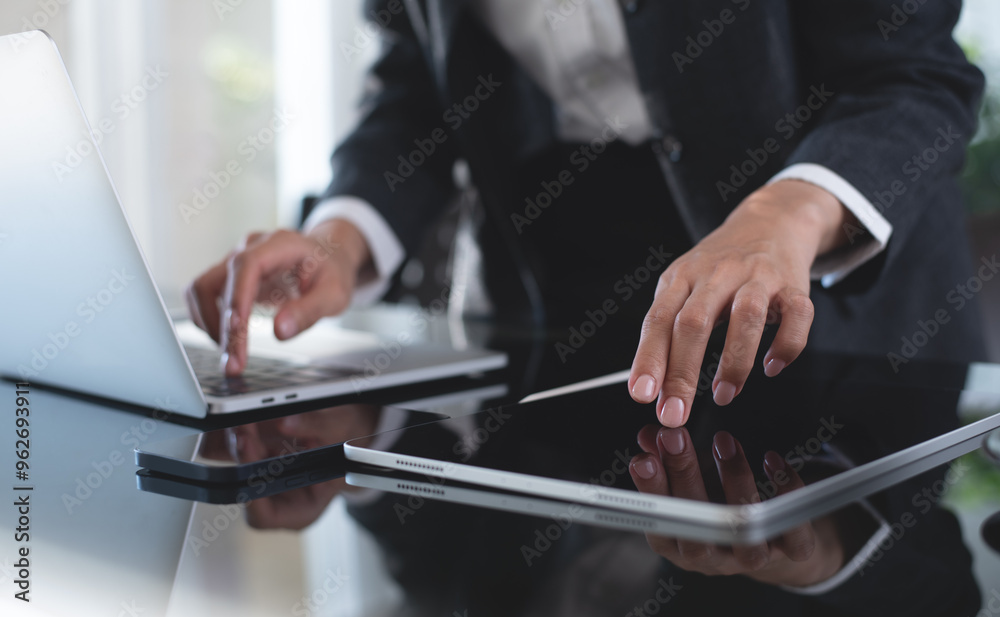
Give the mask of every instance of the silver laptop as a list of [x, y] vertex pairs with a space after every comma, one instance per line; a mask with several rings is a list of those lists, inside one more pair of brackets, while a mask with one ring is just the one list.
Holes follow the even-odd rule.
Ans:
[[293, 362], [279, 358], [251, 358], [244, 377], [229, 380], [220, 373], [218, 351], [202, 346], [187, 353], [150, 274], [56, 46], [45, 32], [35, 31], [0, 37], [0, 265], [0, 287], [4, 294], [0, 317], [0, 375], [197, 417], [351, 393], [490, 370], [506, 365], [505, 354], [484, 350], [458, 350], [428, 345], [369, 342], [359, 346], [357, 333], [344, 332], [344, 345], [331, 341], [326, 348], [344, 352], [322, 362]]

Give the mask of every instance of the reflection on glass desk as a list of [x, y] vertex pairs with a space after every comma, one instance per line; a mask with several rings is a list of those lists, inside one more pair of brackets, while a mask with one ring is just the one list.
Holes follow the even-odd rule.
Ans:
[[[613, 521], [608, 513], [598, 518], [618, 526], [714, 542], [749, 543], [768, 539], [811, 518], [818, 517], [978, 448], [984, 434], [1000, 425], [1000, 414], [960, 428], [956, 408], [959, 391], [822, 380], [781, 383], [755, 373], [747, 383], [739, 400], [719, 408], [706, 395], [697, 400], [688, 426], [669, 430], [650, 424], [654, 406], [634, 403], [628, 395], [625, 381], [518, 405], [501, 406], [469, 417], [466, 426], [450, 434], [439, 422], [398, 430], [376, 443], [348, 441], [347, 458], [361, 463], [423, 474], [442, 483], [436, 492], [425, 484], [405, 483], [413, 490], [435, 498], [451, 480], [616, 511]], [[672, 486], [680, 476], [701, 475], [688, 491], [671, 489], [662, 496], [639, 492], [626, 466], [644, 450], [660, 454]], [[1000, 412], [1000, 395], [994, 395], [994, 409]]]
[[[912, 477], [896, 476], [864, 500], [890, 529], [862, 572], [830, 591], [811, 596], [755, 581], [746, 576], [706, 576], [685, 571], [652, 551], [643, 532], [591, 524], [553, 512], [512, 512], [433, 499], [433, 494], [401, 494], [341, 486], [337, 491], [292, 490], [258, 501], [264, 507], [210, 506], [138, 491], [130, 451], [136, 445], [194, 435], [217, 425], [181, 426], [88, 401], [69, 398], [33, 390], [32, 515], [32, 607], [53, 615], [126, 615], [133, 605], [145, 616], [196, 617], [203, 615], [522, 615], [757, 614], [808, 615], [965, 614], [981, 594], [987, 597], [996, 581], [974, 579], [965, 537], [940, 498], [952, 480], [967, 481], [961, 466], [929, 468]], [[707, 499], [726, 502], [713, 449], [720, 429], [732, 435], [741, 446], [756, 486], [768, 486], [762, 460], [769, 450], [785, 455], [800, 445], [810, 458], [802, 467], [803, 492], [855, 466], [947, 431], [966, 427], [999, 411], [992, 385], [997, 367], [911, 363], [901, 374], [882, 374], [879, 359], [810, 355], [776, 380], [753, 381], [730, 408], [715, 408], [704, 395], [685, 431], [697, 452]], [[513, 362], [504, 388], [435, 401], [433, 392], [421, 392], [418, 407], [448, 414], [436, 437], [444, 450], [479, 461], [510, 459], [524, 468], [565, 465], [586, 482], [611, 468], [615, 448], [628, 448], [629, 459], [642, 450], [636, 435], [643, 422], [581, 410], [580, 423], [548, 427], [564, 441], [516, 438], [513, 424], [477, 439], [475, 411], [507, 405], [529, 393], [622, 368], [582, 362], [564, 369], [543, 359], [537, 364]], [[855, 530], [848, 552], [879, 529], [879, 520], [863, 508], [839, 506], [835, 513], [814, 514]], [[6, 584], [16, 579], [13, 531], [17, 521], [11, 508], [1, 524], [0, 571]], [[843, 428], [824, 441], [818, 432], [828, 411]], [[0, 597], [0, 615], [26, 614], [9, 593]], [[635, 491], [629, 471], [614, 474], [611, 485]], [[15, 460], [9, 450], [2, 456], [10, 469]], [[936, 465], [958, 454], [942, 451]]]
[[135, 449], [138, 487], [143, 490], [184, 499], [218, 504], [241, 503], [274, 495], [290, 489], [307, 487], [341, 477], [347, 472], [342, 446], [346, 440], [361, 439], [369, 443], [378, 427], [407, 427], [443, 419], [442, 415], [378, 405], [347, 404], [284, 416], [142, 445]]

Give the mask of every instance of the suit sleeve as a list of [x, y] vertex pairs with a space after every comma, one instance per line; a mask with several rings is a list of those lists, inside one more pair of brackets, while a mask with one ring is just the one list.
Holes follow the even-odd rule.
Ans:
[[412, 253], [417, 246], [427, 225], [441, 213], [450, 198], [453, 188], [451, 177], [455, 156], [453, 144], [442, 117], [444, 108], [423, 49], [415, 33], [414, 26], [401, 0], [365, 2], [365, 16], [378, 18], [368, 27], [378, 27], [380, 42], [379, 56], [367, 73], [359, 124], [336, 149], [332, 157], [333, 179], [323, 198], [350, 196], [372, 205], [390, 226], [407, 253]]
[[[984, 84], [982, 73], [969, 63], [951, 35], [961, 9], [960, 0], [846, 0], [842, 2], [791, 2], [793, 23], [799, 49], [800, 73], [820, 83], [801, 83], [802, 88], [825, 88], [835, 95], [825, 104], [821, 121], [800, 142], [786, 164], [813, 163], [833, 171], [870, 200], [890, 224], [893, 232], [882, 267], [890, 267], [926, 208], [939, 207], [930, 196], [941, 194], [942, 184], [952, 182], [963, 164], [965, 147], [975, 131], [976, 113]], [[852, 242], [871, 240], [867, 233], [860, 233]]]

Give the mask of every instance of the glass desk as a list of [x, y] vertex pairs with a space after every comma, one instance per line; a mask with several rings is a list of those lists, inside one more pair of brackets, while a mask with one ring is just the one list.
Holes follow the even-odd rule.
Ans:
[[[967, 468], [946, 498], [939, 499], [935, 487], [948, 478], [943, 468], [904, 480], [872, 499], [894, 524], [907, 510], [920, 517], [877, 560], [891, 566], [852, 579], [828, 595], [806, 596], [739, 576], [710, 577], [682, 572], [651, 550], [643, 534], [577, 523], [564, 527], [556, 519], [347, 487], [340, 480], [335, 490], [282, 494], [297, 511], [308, 513], [291, 524], [303, 530], [257, 530], [246, 523], [268, 526], [268, 513], [243, 507], [197, 503], [138, 491], [131, 449], [150, 440], [170, 439], [253, 419], [253, 414], [196, 421], [151, 416], [149, 412], [92, 400], [82, 400], [32, 388], [30, 477], [11, 486], [30, 484], [29, 541], [16, 541], [18, 492], [9, 489], [0, 542], [0, 615], [126, 615], [194, 617], [204, 615], [606, 615], [715, 614], [737, 610], [742, 614], [887, 614], [886, 605], [908, 612], [910, 604], [927, 614], [942, 614], [978, 594], [987, 601], [997, 592], [999, 558], [982, 543], [977, 524], [998, 502], [996, 472], [974, 451], [953, 468]], [[550, 339], [502, 336], [488, 340], [512, 353], [509, 369], [497, 374], [366, 394], [365, 403], [414, 402], [413, 406], [461, 417], [487, 407], [514, 402], [530, 393], [620, 370], [620, 354], [591, 354], [563, 362]], [[914, 362], [894, 374], [884, 359], [814, 354], [803, 357], [778, 378], [792, 384], [818, 375], [853, 384], [888, 384], [916, 392], [925, 389], [957, 426], [996, 411], [998, 366]], [[0, 387], [13, 431], [15, 385], [3, 382]], [[30, 579], [30, 606], [14, 598], [24, 568]], [[17, 458], [10, 446], [0, 457], [5, 468], [14, 470]], [[925, 512], [913, 500], [927, 489], [935, 493]], [[28, 568], [19, 567], [17, 550], [29, 545]], [[453, 395], [485, 387], [489, 399]], [[310, 410], [297, 407], [267, 411], [271, 415]], [[942, 506], [957, 507], [962, 527]]]

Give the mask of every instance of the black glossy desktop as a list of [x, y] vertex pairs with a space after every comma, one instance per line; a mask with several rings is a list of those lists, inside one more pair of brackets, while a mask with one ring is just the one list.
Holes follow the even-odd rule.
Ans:
[[[990, 593], [989, 581], [977, 588], [966, 545], [955, 521], [942, 510], [936, 487], [949, 480], [943, 468], [908, 479], [871, 498], [883, 511], [897, 518], [910, 511], [918, 520], [865, 572], [825, 598], [798, 595], [739, 576], [709, 577], [680, 571], [651, 551], [642, 534], [579, 524], [563, 525], [558, 520], [391, 494], [350, 496], [345, 504], [349, 526], [322, 533], [309, 532], [308, 555], [336, 554], [361, 541], [354, 535], [364, 533], [363, 565], [339, 571], [310, 571], [317, 559], [309, 558], [297, 576], [274, 577], [255, 593], [296, 598], [325, 596], [322, 603], [281, 604], [270, 614], [311, 615], [372, 614], [375, 606], [398, 615], [461, 615], [852, 614], [940, 614]], [[202, 511], [191, 502], [137, 490], [131, 449], [142, 443], [317, 408], [304, 405], [199, 421], [158, 417], [148, 410], [32, 389], [31, 606], [55, 615], [129, 615], [172, 615], [229, 614], [227, 607], [243, 606], [224, 581], [249, 567], [238, 558], [211, 555], [246, 513], [237, 508], [225, 525], [214, 524], [227, 510]], [[971, 371], [967, 365], [914, 361], [895, 373], [884, 358], [807, 354], [766, 387], [823, 381], [841, 386], [813, 394], [845, 407], [845, 416], [869, 423], [851, 426], [866, 448], [890, 447], [894, 441], [918, 441], [922, 431], [962, 425], [990, 411], [972, 403], [997, 399], [987, 386], [979, 396], [963, 394]], [[527, 394], [624, 369], [631, 360], [624, 340], [621, 353], [579, 353], [562, 361], [551, 338], [491, 333], [481, 340], [511, 353], [511, 364], [505, 371], [319, 403], [390, 403], [502, 384], [505, 394], [482, 400], [451, 401], [444, 412], [463, 413], [515, 402]], [[19, 615], [23, 605], [12, 598], [17, 577], [14, 509], [10, 505], [2, 518], [0, 615]], [[733, 416], [732, 427], [757, 459], [775, 432], [776, 420], [748, 398], [733, 407], [760, 413], [761, 417]], [[815, 431], [813, 418], [797, 426], [786, 405], [779, 432], [782, 445]], [[898, 404], [924, 407], [909, 427], [900, 425], [898, 407], [882, 418], [877, 409]], [[865, 399], [865, 392], [890, 389], [904, 394], [897, 402]], [[347, 489], [341, 483], [312, 496], [344, 508], [336, 494]], [[208, 559], [213, 565], [210, 581], [185, 570]], [[195, 602], [186, 589], [193, 585], [217, 590]], [[298, 541], [269, 531], [239, 532], [270, 535], [268, 541]], [[1, 458], [13, 470], [16, 458], [9, 446]], [[14, 384], [3, 382], [0, 387], [12, 405]], [[704, 420], [693, 416], [689, 429], [700, 435]], [[371, 573], [376, 566], [392, 589]], [[867, 530], [872, 523], [858, 518], [857, 524]], [[587, 462], [585, 443], [577, 452]], [[713, 370], [711, 349], [705, 370]], [[219, 539], [203, 537], [212, 528]], [[358, 601], [358, 588], [370, 599]]]

